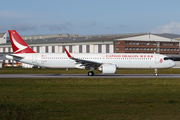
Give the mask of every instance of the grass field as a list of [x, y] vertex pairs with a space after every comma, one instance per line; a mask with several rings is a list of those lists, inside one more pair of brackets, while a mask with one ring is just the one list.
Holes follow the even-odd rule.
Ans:
[[115, 120], [119, 119], [140, 120], [157, 120], [180, 120], [180, 79], [126, 79], [89, 79], [80, 79], [82, 78], [76, 79], [71, 78], [65, 79], [26, 79], [0, 79], [0, 119], [5, 119], [9, 120], [14, 119], [48, 119], [52, 120], [59, 119], [71, 119], [75, 120], [84, 119], [100, 119]]
[[[81, 74], [79, 73], [87, 74], [89, 70], [73, 69], [65, 70], [67, 69], [52, 69], [40, 68], [42, 69], [35, 68], [31, 69], [33, 68], [4, 68], [0, 69], [0, 74]], [[117, 69], [116, 73], [119, 74], [154, 74], [154, 69]], [[158, 73], [161, 74], [180, 74], [180, 69], [175, 69], [171, 68], [173, 69], [158, 69]], [[96, 70], [94, 70], [95, 74], [99, 74], [102, 73]]]

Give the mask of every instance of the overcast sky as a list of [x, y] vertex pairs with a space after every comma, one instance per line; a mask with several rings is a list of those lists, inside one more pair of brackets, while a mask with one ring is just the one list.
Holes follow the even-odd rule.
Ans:
[[86, 35], [109, 34], [139, 33], [169, 33], [180, 34], [180, 0], [2, 0], [0, 10], [0, 34], [12, 29], [16, 30], [20, 35], [29, 35], [52, 34], [60, 34], [64, 33]]

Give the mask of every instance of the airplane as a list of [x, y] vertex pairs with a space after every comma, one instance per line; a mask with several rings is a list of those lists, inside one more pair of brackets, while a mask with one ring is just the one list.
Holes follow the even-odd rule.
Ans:
[[88, 75], [89, 76], [93, 76], [94, 74], [93, 70], [97, 70], [102, 72], [102, 74], [114, 74], [116, 73], [116, 69], [154, 69], [155, 71], [154, 75], [158, 76], [157, 69], [166, 68], [170, 68], [174, 66], [175, 66], [175, 62], [166, 56], [161, 54], [151, 53], [101, 53], [84, 53], [74, 53], [70, 54], [65, 47], [65, 53], [37, 53], [32, 50], [24, 41], [15, 30], [8, 30], [12, 47], [13, 51], [13, 54], [7, 55], [6, 54], [6, 58], [20, 62], [29, 64], [41, 67], [52, 68], [66, 68], [66, 69], [70, 68], [87, 69], [89, 70]]

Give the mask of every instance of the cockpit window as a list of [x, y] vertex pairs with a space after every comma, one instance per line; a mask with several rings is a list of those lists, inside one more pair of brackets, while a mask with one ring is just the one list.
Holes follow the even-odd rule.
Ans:
[[172, 60], [168, 57], [164, 57], [164, 60]]

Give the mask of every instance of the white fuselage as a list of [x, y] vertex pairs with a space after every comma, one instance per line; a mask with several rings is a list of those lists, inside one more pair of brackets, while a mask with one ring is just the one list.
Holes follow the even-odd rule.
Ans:
[[[128, 53], [130, 54], [124, 53], [115, 53], [109, 54], [111, 53], [105, 54], [92, 54], [88, 53], [84, 54], [80, 53], [78, 54], [71, 54], [73, 57], [85, 60], [99, 62], [97, 63], [108, 64], [114, 64], [118, 67], [116, 68], [123, 68], [142, 69], [152, 69], [165, 68], [169, 68], [175, 66], [175, 62], [169, 59], [165, 60], [163, 59], [168, 56], [157, 54], [144, 54]], [[43, 67], [56, 68], [81, 68], [76, 61], [69, 58], [68, 57], [66, 53], [27, 53], [23, 54], [11, 54], [15, 56], [23, 57], [24, 58], [20, 59], [17, 57], [12, 57], [11, 59], [21, 62], [25, 63], [39, 66]]]

